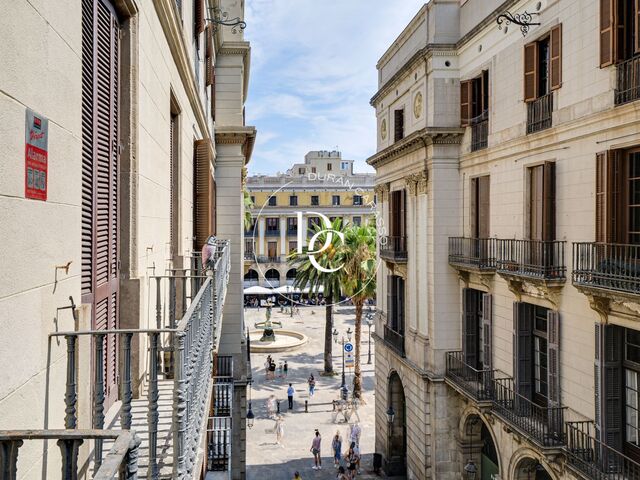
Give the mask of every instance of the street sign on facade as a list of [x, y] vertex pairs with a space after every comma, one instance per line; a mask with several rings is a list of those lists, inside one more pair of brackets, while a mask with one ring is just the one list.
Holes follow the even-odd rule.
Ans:
[[29, 109], [27, 109], [25, 123], [25, 197], [28, 198], [46, 201], [47, 196], [48, 154], [48, 119], [45, 118]]

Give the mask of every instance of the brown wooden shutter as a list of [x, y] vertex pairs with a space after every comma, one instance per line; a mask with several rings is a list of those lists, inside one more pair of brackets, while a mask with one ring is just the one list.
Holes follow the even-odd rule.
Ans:
[[478, 238], [488, 238], [490, 235], [490, 177], [486, 175], [478, 178]]
[[547, 315], [547, 343], [548, 367], [547, 371], [548, 381], [548, 391], [549, 407], [556, 407], [560, 406], [561, 395], [560, 392], [560, 378], [559, 374], [560, 364], [559, 352], [560, 350], [560, 317], [559, 312], [552, 310], [548, 310]]
[[461, 122], [461, 126], [464, 127], [468, 126], [471, 118], [471, 109], [472, 101], [471, 103], [472, 91], [472, 81], [470, 80], [460, 82], [460, 100]]
[[514, 385], [516, 392], [528, 399], [532, 398], [533, 391], [532, 388], [532, 342], [533, 320], [533, 305], [522, 302], [514, 302], [513, 317], [513, 352], [514, 358], [513, 363]]
[[211, 173], [210, 148], [210, 144], [209, 140], [203, 139], [201, 140], [196, 140], [194, 147], [195, 155], [196, 171], [195, 188], [196, 186], [195, 205], [195, 235], [196, 233], [195, 245], [196, 249], [200, 250], [206, 242], [209, 236], [213, 233], [212, 222], [211, 182], [212, 178]]
[[484, 370], [491, 370], [493, 365], [492, 354], [492, 320], [493, 314], [492, 310], [493, 304], [492, 294], [486, 293], [482, 295], [482, 318], [483, 340], [483, 356], [482, 361]]
[[[82, 282], [83, 303], [92, 303], [92, 328], [98, 330], [113, 330], [119, 327], [118, 310], [119, 259], [118, 244], [118, 162], [119, 158], [118, 131], [119, 99], [118, 95], [119, 75], [119, 26], [116, 14], [110, 3], [102, 0], [83, 0], [82, 5], [82, 134], [83, 138], [82, 169]], [[117, 399], [117, 335], [107, 335], [103, 365], [105, 382], [105, 408], [109, 408]]]
[[550, 89], [555, 90], [560, 88], [562, 83], [562, 23], [553, 28], [550, 33]]
[[596, 203], [595, 207], [596, 217], [596, 242], [607, 243], [619, 243], [627, 241], [624, 232], [624, 202], [622, 196], [624, 177], [621, 156], [618, 151], [612, 150], [604, 152], [596, 154], [596, 177], [595, 196]]
[[617, 2], [616, 0], [600, 0], [600, 66], [605, 67], [613, 64], [615, 60], [615, 37], [614, 30], [616, 14]]
[[622, 451], [623, 445], [623, 393], [624, 387], [622, 362], [624, 349], [624, 328], [612, 325], [595, 324], [595, 343], [596, 347], [594, 372], [595, 376], [595, 411], [596, 434], [599, 440], [613, 448]]
[[195, 34], [198, 35], [204, 31], [205, 27], [205, 17], [204, 6], [205, 0], [194, 0], [194, 26]]
[[206, 58], [212, 57], [213, 55], [213, 29], [211, 25], [207, 25], [205, 28], [205, 40], [206, 44], [205, 51]]
[[173, 258], [178, 255], [179, 241], [179, 165], [178, 142], [179, 131], [178, 130], [178, 115], [171, 113], [170, 122], [170, 133], [169, 137], [170, 145], [170, 235], [171, 257]]
[[538, 75], [537, 70], [538, 58], [538, 50], [537, 43], [533, 42], [524, 46], [524, 98], [525, 102], [530, 102], [534, 100], [538, 97]]
[[556, 183], [555, 162], [545, 162], [543, 172], [543, 208], [542, 213], [543, 231], [542, 238], [546, 241], [551, 241], [555, 240], [556, 230]]
[[394, 296], [395, 290], [395, 283], [393, 275], [387, 275], [387, 326], [393, 326], [395, 319], [394, 320], [395, 312], [395, 300]]
[[462, 346], [465, 363], [473, 368], [478, 368], [478, 335], [479, 327], [477, 314], [479, 307], [477, 303], [478, 296], [475, 290], [468, 288], [463, 288], [463, 316], [462, 321], [463, 335]]
[[216, 86], [215, 65], [212, 69], [212, 79], [210, 95], [211, 105], [211, 116], [213, 121], [217, 120], [216, 119]]
[[479, 235], [479, 223], [478, 202], [479, 178], [472, 178], [470, 185], [470, 220], [471, 234], [473, 238], [477, 238]]

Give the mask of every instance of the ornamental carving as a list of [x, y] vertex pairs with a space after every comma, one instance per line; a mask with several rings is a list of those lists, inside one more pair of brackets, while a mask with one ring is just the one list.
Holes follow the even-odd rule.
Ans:
[[415, 118], [417, 119], [421, 117], [423, 106], [423, 97], [421, 92], [418, 92], [415, 96], [414, 101], [414, 105], [413, 110]]
[[405, 182], [407, 186], [409, 193], [413, 195], [422, 194], [426, 193], [427, 185], [427, 172], [423, 170], [422, 172], [409, 175], [405, 178]]
[[387, 124], [386, 119], [382, 119], [380, 126], [380, 134], [381, 138], [383, 141], [386, 140], [387, 136]]

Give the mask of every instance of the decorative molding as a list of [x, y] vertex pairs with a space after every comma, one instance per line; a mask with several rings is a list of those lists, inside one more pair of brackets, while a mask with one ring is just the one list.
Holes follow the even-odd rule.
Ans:
[[216, 144], [223, 145], [233, 145], [235, 144], [243, 146], [243, 154], [245, 157], [245, 164], [249, 162], [250, 160], [254, 145], [256, 136], [256, 128], [252, 126], [231, 126], [227, 127], [218, 127], [215, 131], [215, 136]]
[[546, 300], [552, 304], [553, 308], [557, 310], [559, 306], [560, 297], [564, 282], [552, 281], [524, 278], [501, 273], [500, 274], [507, 282], [508, 288], [514, 295], [518, 302], [522, 301], [522, 296], [525, 295], [535, 298]]
[[423, 105], [423, 96], [422, 94], [419, 90], [415, 95], [414, 100], [413, 111], [415, 119], [419, 119], [422, 113]]
[[608, 323], [608, 318], [610, 307], [611, 300], [605, 297], [589, 294], [587, 294], [587, 299], [588, 297], [590, 307], [600, 316], [601, 323], [606, 324]]

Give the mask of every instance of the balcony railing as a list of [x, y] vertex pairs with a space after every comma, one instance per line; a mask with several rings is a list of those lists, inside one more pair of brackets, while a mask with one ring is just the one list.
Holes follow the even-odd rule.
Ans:
[[615, 95], [615, 104], [620, 105], [640, 99], [640, 56], [636, 56], [628, 60], [622, 62], [617, 65], [617, 73]]
[[255, 255], [254, 251], [246, 251], [245, 249], [244, 256], [244, 260], [249, 260], [251, 261], [255, 259]]
[[543, 407], [516, 392], [514, 388], [514, 380], [510, 378], [501, 378], [494, 381], [494, 409], [496, 414], [525, 434], [532, 440], [544, 447], [552, 447], [561, 446], [565, 443], [563, 427], [564, 423], [564, 407]]
[[265, 236], [270, 237], [279, 236], [280, 234], [280, 230], [279, 228], [277, 229], [267, 229], [265, 232]]
[[407, 261], [407, 238], [404, 236], [384, 236], [380, 238], [380, 257], [393, 262], [404, 263]]
[[449, 237], [449, 264], [457, 268], [484, 271], [494, 271], [496, 267], [496, 239], [490, 238], [477, 238]]
[[573, 268], [572, 279], [574, 285], [622, 292], [634, 294], [640, 294], [640, 245], [612, 244], [592, 243], [573, 243]]
[[232, 421], [231, 417], [210, 417], [207, 426], [207, 471], [224, 471], [229, 472], [231, 468], [231, 459]]
[[260, 255], [256, 257], [255, 257], [258, 263], [281, 263], [286, 262], [286, 257], [276, 256], [270, 256]]
[[488, 144], [488, 130], [489, 128], [488, 111], [485, 110], [482, 114], [474, 118], [469, 122], [471, 126], [471, 152], [486, 148]]
[[500, 273], [527, 278], [554, 281], [564, 281], [566, 276], [565, 241], [543, 241], [531, 240], [497, 239], [497, 255], [496, 270]]
[[595, 430], [593, 422], [584, 421], [582, 422], [569, 422], [565, 424], [568, 456], [568, 464], [591, 480], [609, 480], [640, 479], [640, 464], [595, 438]]
[[493, 399], [493, 381], [495, 374], [495, 370], [479, 370], [474, 368], [466, 363], [464, 355], [462, 351], [446, 352], [446, 376], [451, 382], [468, 395], [477, 401], [489, 401]]
[[[222, 312], [229, 277], [230, 257], [228, 241], [218, 241], [215, 264], [191, 300], [185, 301], [186, 312], [176, 325], [176, 289], [171, 288], [168, 301], [162, 301], [165, 296], [160, 287], [157, 292], [156, 311], [157, 329], [123, 329], [57, 332], [49, 335], [53, 338], [65, 337], [67, 348], [67, 379], [65, 399], [65, 427], [71, 431], [77, 428], [78, 393], [76, 381], [78, 368], [89, 368], [91, 363], [103, 365], [105, 346], [121, 345], [121, 360], [115, 368], [121, 403], [119, 415], [121, 430], [135, 430], [146, 444], [144, 465], [148, 466], [145, 472], [138, 471], [139, 476], [155, 479], [169, 475], [173, 478], [192, 478], [195, 473], [197, 452], [204, 439], [202, 428], [209, 403], [209, 392], [212, 380], [211, 352], [217, 350], [221, 328]], [[105, 428], [105, 395], [113, 378], [105, 378], [105, 370], [111, 373], [109, 368], [96, 368], [92, 378], [93, 392], [92, 396], [93, 428], [100, 430]], [[146, 388], [146, 398], [133, 398], [133, 372], [132, 343], [135, 336], [141, 352], [147, 352], [148, 378]], [[174, 403], [171, 412], [171, 432], [159, 429], [160, 417], [164, 415], [159, 404]], [[94, 452], [94, 471], [99, 471], [103, 463], [103, 439], [96, 438]], [[89, 359], [82, 359], [80, 354], [85, 348], [78, 348], [80, 338], [87, 338], [91, 355]], [[167, 453], [166, 445], [171, 445], [172, 449]]]
[[552, 127], [553, 95], [553, 91], [547, 94], [542, 96], [531, 102], [527, 102], [527, 134], [534, 133]]
[[290, 236], [296, 236], [298, 232], [298, 231], [297, 227], [293, 228], [288, 228], [287, 231], [287, 235]]
[[387, 345], [393, 349], [396, 353], [403, 357], [405, 356], [405, 349], [404, 334], [396, 331], [392, 327], [388, 325], [384, 325], [384, 339]]

